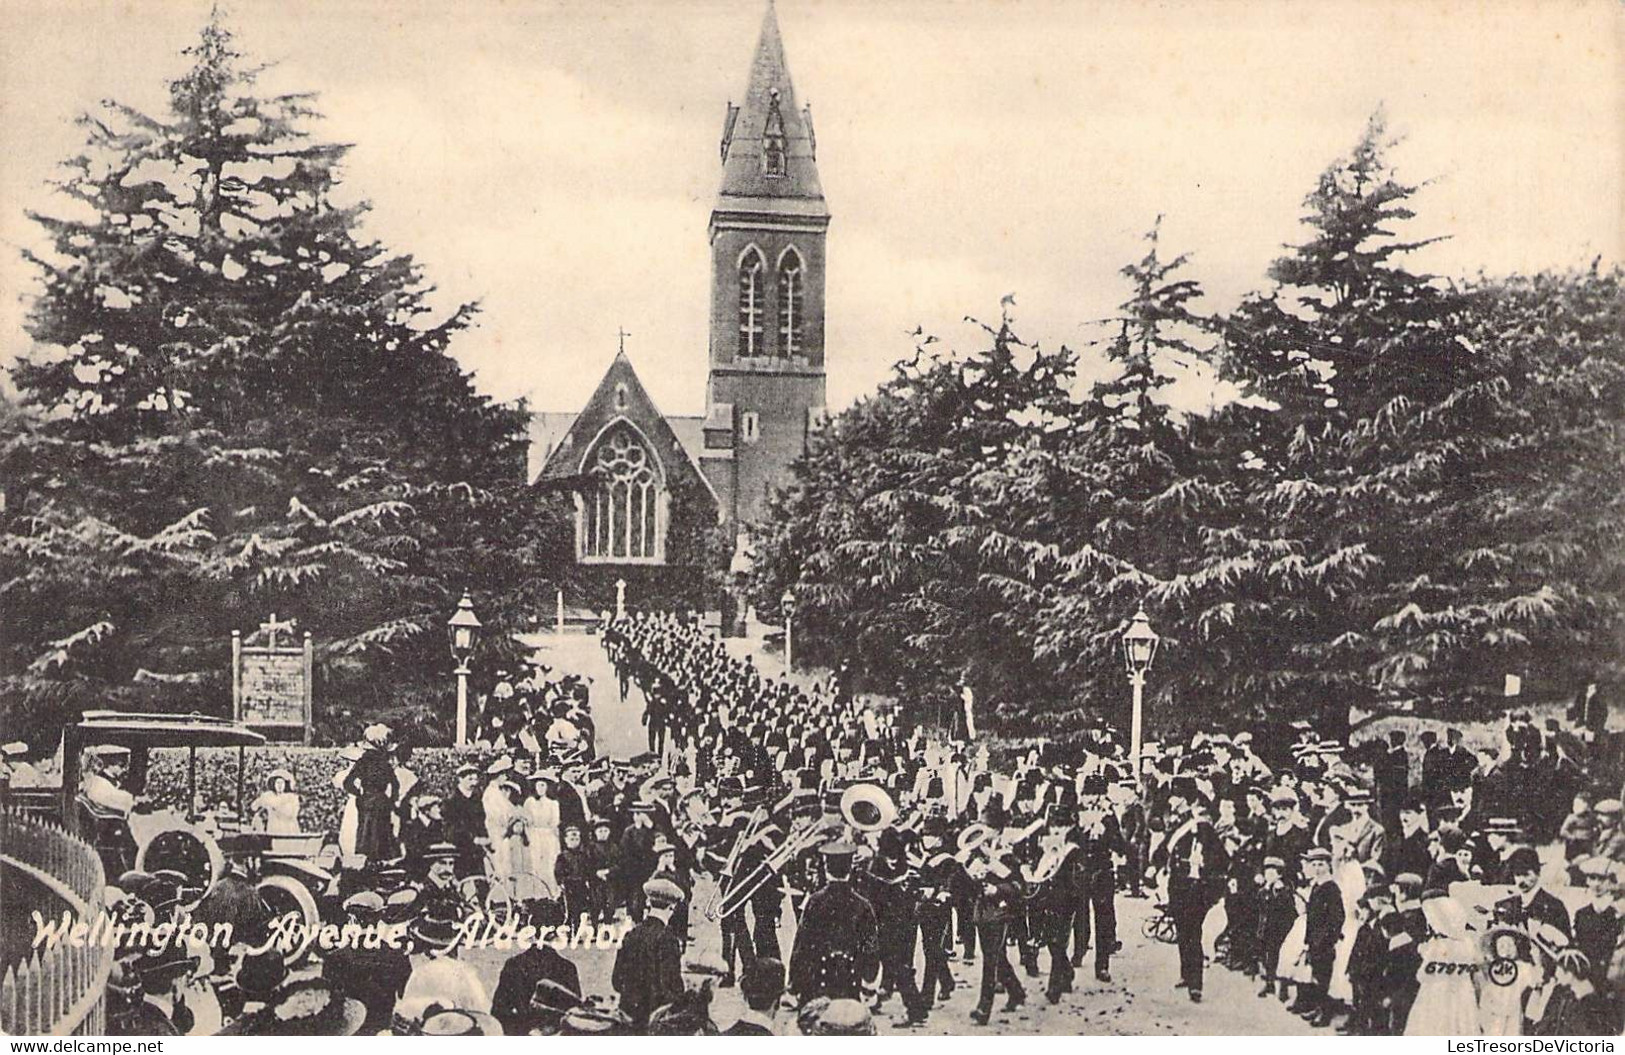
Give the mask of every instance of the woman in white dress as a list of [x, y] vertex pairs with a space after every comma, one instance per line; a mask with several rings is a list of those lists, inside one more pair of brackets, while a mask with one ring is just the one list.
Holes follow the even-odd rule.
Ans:
[[527, 869], [552, 889], [557, 889], [556, 864], [561, 849], [559, 803], [553, 793], [555, 775], [548, 769], [533, 776], [533, 792], [525, 801], [523, 808], [527, 824], [529, 860]]
[[1474, 978], [1483, 961], [1478, 939], [1468, 931], [1468, 911], [1461, 903], [1446, 895], [1424, 898], [1422, 906], [1430, 933], [1420, 947], [1422, 962], [1418, 973], [1419, 989], [1404, 1031], [1406, 1036], [1477, 1036], [1482, 1032]]
[[[500, 776], [491, 781], [482, 796], [486, 819], [493, 873], [503, 880], [511, 879], [514, 874], [522, 869], [525, 862], [526, 830], [527, 826], [524, 812], [517, 806], [518, 789], [511, 779]], [[511, 765], [496, 772], [505, 772]]]
[[266, 790], [256, 797], [250, 805], [250, 810], [258, 829], [274, 835], [293, 835], [301, 832], [299, 819], [300, 799], [295, 789], [295, 782], [292, 773], [285, 769], [275, 769], [266, 777]]

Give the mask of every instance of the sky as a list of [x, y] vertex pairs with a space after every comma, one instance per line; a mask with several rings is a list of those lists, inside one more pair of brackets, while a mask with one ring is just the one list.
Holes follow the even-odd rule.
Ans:
[[[996, 321], [1006, 293], [1019, 334], [1047, 345], [1084, 343], [1126, 293], [1119, 269], [1142, 253], [1137, 239], [1162, 213], [1164, 248], [1189, 254], [1215, 312], [1264, 284], [1267, 263], [1299, 235], [1302, 200], [1325, 165], [1350, 148], [1379, 104], [1405, 140], [1393, 155], [1403, 178], [1422, 183], [1415, 234], [1451, 236], [1419, 254], [1416, 267], [1456, 277], [1618, 261], [1625, 242], [1625, 6], [1608, 0], [1360, 0], [1188, 0], [777, 0], [795, 90], [814, 110], [822, 181], [834, 219], [828, 236], [827, 355], [832, 408], [874, 389], [921, 328], [966, 351], [978, 345], [966, 315]], [[765, 0], [228, 0], [228, 21], [250, 58], [277, 64], [261, 78], [266, 89], [319, 91], [324, 137], [355, 144], [344, 171], [351, 192], [372, 202], [368, 232], [424, 264], [440, 308], [480, 300], [480, 323], [452, 346], [483, 392], [545, 410], [578, 409], [615, 353], [618, 330], [653, 399], [668, 414], [703, 410], [709, 292], [707, 222], [720, 177], [718, 142], [727, 101], [740, 99]], [[5, 0], [0, 5], [0, 361], [28, 351], [22, 307], [32, 279], [18, 252], [41, 241], [24, 208], [51, 208], [47, 179], [81, 142], [71, 118], [106, 97], [156, 111], [209, 10], [208, 0]], [[1179, 399], [1201, 402], [1202, 383], [1189, 381]]]

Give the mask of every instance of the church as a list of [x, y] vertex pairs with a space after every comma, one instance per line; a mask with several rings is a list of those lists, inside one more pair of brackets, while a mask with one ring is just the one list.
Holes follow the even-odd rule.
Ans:
[[830, 218], [816, 167], [816, 141], [810, 109], [798, 107], [773, 6], [769, 0], [741, 104], [727, 106], [720, 145], [722, 183], [707, 227], [711, 250], [709, 361], [704, 416], [666, 416], [653, 404], [623, 346], [579, 413], [536, 413], [531, 427], [531, 473], [535, 486], [569, 491], [575, 506], [575, 556], [594, 607], [602, 606], [617, 578], [627, 581], [629, 596], [649, 605], [692, 604], [719, 582], [739, 532], [765, 514], [770, 489], [787, 481], [790, 467], [825, 423], [825, 238]]

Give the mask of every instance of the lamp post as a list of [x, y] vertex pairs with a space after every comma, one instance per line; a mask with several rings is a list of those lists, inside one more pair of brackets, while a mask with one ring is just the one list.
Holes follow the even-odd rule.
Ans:
[[1131, 683], [1133, 695], [1131, 725], [1131, 758], [1132, 774], [1138, 786], [1141, 780], [1142, 724], [1143, 693], [1146, 675], [1152, 664], [1160, 638], [1151, 627], [1142, 607], [1134, 616], [1122, 639], [1126, 664]]
[[795, 596], [792, 588], [787, 588], [781, 597], [781, 610], [784, 623], [785, 645], [785, 661], [787, 673], [793, 669], [793, 620], [795, 605]]
[[467, 745], [467, 719], [469, 663], [475, 647], [482, 624], [475, 614], [469, 593], [465, 590], [456, 611], [448, 623], [451, 651], [458, 664], [455, 670], [457, 681], [456, 746], [463, 747]]

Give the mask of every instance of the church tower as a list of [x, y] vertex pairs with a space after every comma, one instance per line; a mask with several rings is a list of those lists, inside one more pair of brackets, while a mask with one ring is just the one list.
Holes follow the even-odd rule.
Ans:
[[804, 452], [809, 436], [824, 426], [826, 389], [824, 331], [825, 235], [830, 219], [816, 168], [816, 143], [810, 109], [799, 107], [786, 63], [776, 14], [769, 0], [741, 104], [728, 106], [721, 142], [722, 184], [709, 224], [712, 261], [709, 368], [702, 460], [704, 472], [719, 495], [722, 519], [741, 525], [765, 514], [767, 489], [787, 481], [790, 465]]

